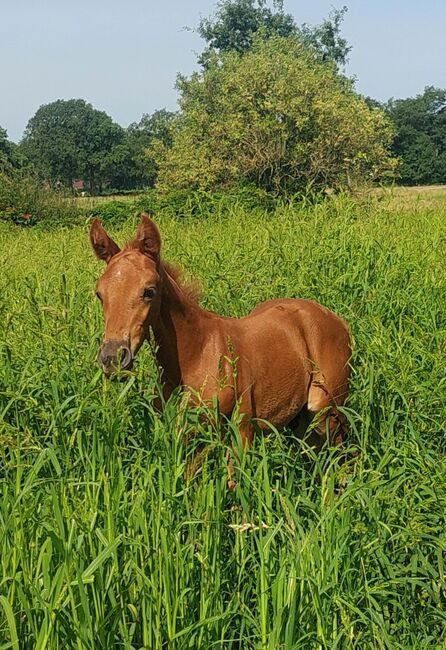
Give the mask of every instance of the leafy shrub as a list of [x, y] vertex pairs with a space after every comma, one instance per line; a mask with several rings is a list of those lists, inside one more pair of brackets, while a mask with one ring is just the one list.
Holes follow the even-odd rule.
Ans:
[[247, 184], [232, 188], [227, 192], [222, 195], [225, 199], [227, 201], [235, 202], [246, 210], [256, 210], [260, 209], [269, 212], [273, 211], [277, 204], [277, 197], [275, 194], [253, 184]]
[[173, 189], [165, 193], [158, 193], [153, 189], [139, 197], [134, 203], [136, 210], [155, 215], [161, 213], [173, 217], [190, 217], [205, 218], [212, 214], [222, 214], [228, 213], [238, 207], [251, 211], [255, 210], [272, 211], [277, 203], [277, 196], [253, 185], [234, 186], [225, 192], [210, 191], [181, 188]]
[[152, 151], [159, 166], [158, 187], [162, 190], [189, 188], [204, 190], [218, 190], [249, 183], [281, 195], [290, 195], [304, 190], [309, 184], [317, 191], [330, 187], [340, 189], [353, 186], [358, 183], [385, 178], [392, 173], [395, 163], [388, 150], [392, 136], [392, 128], [384, 113], [378, 109], [372, 110], [354, 91], [350, 81], [336, 73], [334, 66], [319, 62], [313, 53], [296, 38], [271, 37], [266, 43], [258, 39], [247, 53], [229, 52], [209, 60], [206, 69], [187, 78], [179, 77], [181, 114], [177, 121], [171, 149], [155, 143]]
[[179, 188], [161, 194], [154, 191], [150, 191], [143, 195], [136, 203], [139, 209], [150, 214], [162, 213], [172, 217], [203, 217], [210, 212], [215, 212], [215, 195], [211, 193], [193, 189]]
[[[239, 185], [222, 192], [191, 189], [174, 189], [163, 194], [151, 189], [133, 199], [116, 200], [84, 199], [69, 197], [60, 192], [45, 188], [32, 177], [17, 174], [13, 176], [0, 176], [0, 220], [23, 226], [39, 226], [46, 228], [77, 225], [83, 218], [98, 218], [107, 226], [118, 226], [140, 212], [145, 212], [153, 216], [182, 217], [205, 219], [212, 215], [228, 217], [235, 211], [267, 213], [274, 211], [281, 200], [274, 194], [254, 185]], [[302, 203], [302, 197], [298, 194], [296, 201]]]
[[133, 212], [135, 207], [134, 202], [114, 201], [107, 201], [99, 203], [89, 212], [88, 216], [98, 218], [106, 225], [118, 225], [125, 222]]
[[78, 222], [82, 212], [80, 205], [72, 198], [67, 196], [60, 192], [44, 187], [37, 179], [23, 171], [16, 170], [7, 175], [0, 173], [0, 220], [11, 222], [20, 225], [30, 226], [40, 224], [46, 227], [62, 226], [69, 226]]

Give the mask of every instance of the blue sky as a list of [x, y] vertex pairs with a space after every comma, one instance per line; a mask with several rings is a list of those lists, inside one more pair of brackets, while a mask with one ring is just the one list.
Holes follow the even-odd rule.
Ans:
[[[112, 116], [115, 121], [124, 126], [159, 108], [175, 109], [177, 96], [174, 86], [177, 72], [188, 74], [196, 67], [196, 56], [203, 48], [203, 43], [196, 34], [183, 28], [196, 26], [201, 16], [208, 16], [216, 8], [213, 0], [122, 0], [0, 0], [0, 126], [7, 129], [10, 138], [18, 142], [29, 119], [41, 105], [58, 99], [83, 98]], [[358, 91], [379, 99], [412, 96], [422, 91], [426, 84], [446, 88], [446, 0], [344, 0], [339, 3], [322, 0], [285, 0], [285, 9], [294, 15], [297, 22], [318, 23], [329, 14], [331, 7], [346, 4], [348, 9], [342, 32], [352, 47], [347, 73], [356, 77]]]

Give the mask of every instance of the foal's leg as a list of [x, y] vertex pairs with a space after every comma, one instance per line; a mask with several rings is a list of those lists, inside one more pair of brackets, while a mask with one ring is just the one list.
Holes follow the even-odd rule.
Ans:
[[[218, 419], [214, 418], [212, 410], [214, 402], [214, 393], [211, 386], [207, 393], [201, 393], [189, 394], [188, 400], [196, 406], [202, 405], [206, 407], [206, 411], [204, 415], [200, 415], [199, 420], [204, 421], [211, 422], [213, 428], [217, 428], [219, 423]], [[220, 414], [226, 417], [230, 417], [233, 411], [235, 402], [235, 390], [227, 381], [227, 385], [218, 390], [217, 394]], [[209, 445], [202, 443], [198, 447], [192, 457], [188, 460], [185, 472], [185, 478], [189, 480], [196, 474], [203, 460], [209, 452]], [[234, 489], [236, 484], [232, 479], [233, 475], [233, 462], [229, 451], [226, 455], [228, 467], [228, 485], [230, 489]], [[240, 427], [240, 431], [245, 430], [245, 420]], [[246, 437], [242, 432], [242, 441]]]
[[342, 413], [340, 413], [337, 407], [343, 405], [346, 399], [348, 392], [348, 367], [345, 371], [336, 383], [330, 381], [319, 370], [314, 376], [309, 389], [307, 406], [309, 414], [312, 418], [317, 418], [312, 433], [309, 438], [310, 444], [312, 444], [319, 450], [327, 440], [331, 444], [340, 445], [344, 441], [347, 431], [346, 420]]
[[[244, 449], [245, 449], [251, 446], [254, 430], [252, 423], [251, 418], [246, 415], [240, 426], [240, 431], [242, 443]], [[228, 489], [235, 490], [237, 484], [234, 478], [234, 455], [237, 456], [237, 453], [232, 444], [232, 454], [229, 449], [226, 455], [228, 476]]]
[[174, 390], [172, 386], [167, 383], [163, 383], [161, 391], [162, 391], [162, 398], [160, 395], [156, 395], [153, 399], [152, 403], [155, 410], [159, 413], [163, 413], [165, 403], [166, 403]]
[[326, 442], [338, 446], [342, 444], [346, 436], [347, 431], [345, 417], [340, 413], [336, 407], [329, 403], [320, 406], [320, 408], [316, 407], [314, 411], [309, 411], [312, 416], [314, 425], [308, 439], [309, 444], [315, 447], [318, 452]]
[[[252, 403], [250, 391], [248, 389], [242, 396], [240, 401], [239, 412], [242, 418], [239, 428], [242, 445], [244, 450], [251, 446], [254, 433], [254, 429], [252, 421], [253, 414], [252, 411]], [[226, 455], [228, 475], [228, 489], [233, 490], [236, 488], [237, 484], [234, 478], [234, 461], [233, 456], [237, 454], [232, 443], [232, 455], [229, 450]]]

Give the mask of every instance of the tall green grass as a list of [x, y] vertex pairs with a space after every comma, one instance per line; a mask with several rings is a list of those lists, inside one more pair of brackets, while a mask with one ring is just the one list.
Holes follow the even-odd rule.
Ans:
[[[165, 257], [182, 265], [203, 283], [205, 307], [240, 317], [262, 300], [278, 296], [313, 297], [348, 319], [354, 340], [351, 396], [345, 411], [350, 423], [350, 450], [327, 450], [311, 460], [291, 434], [271, 431], [239, 460], [236, 492], [227, 492], [223, 427], [237, 439], [237, 419], [216, 429], [175, 395], [160, 415], [152, 406], [160, 388], [149, 345], [141, 350], [133, 376], [125, 383], [108, 383], [94, 362], [102, 331], [100, 307], [94, 296], [94, 283], [101, 269], [88, 247], [87, 226], [47, 233], [0, 226], [0, 648], [180, 649], [427, 648], [446, 646], [445, 554], [446, 550], [445, 373], [446, 333], [446, 204], [397, 208], [384, 200], [356, 202], [341, 197], [319, 205], [279, 206], [275, 213], [243, 210], [240, 205], [200, 220], [159, 215]], [[197, 477], [186, 482], [183, 471], [194, 450], [182, 443], [190, 431], [209, 444]], [[129, 238], [137, 225], [131, 220], [112, 234], [119, 242]]]

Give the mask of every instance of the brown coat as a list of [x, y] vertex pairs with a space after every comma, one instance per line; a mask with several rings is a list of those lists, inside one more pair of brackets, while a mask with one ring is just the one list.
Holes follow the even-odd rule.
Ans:
[[150, 218], [143, 214], [135, 240], [121, 251], [107, 234], [98, 220], [93, 221], [90, 237], [96, 255], [107, 263], [107, 268], [97, 284], [98, 295], [103, 302], [105, 321], [105, 336], [99, 355], [99, 361], [108, 376], [119, 366], [130, 369], [134, 357], [152, 328], [158, 349], [157, 354], [167, 393], [180, 384], [189, 390], [194, 399], [210, 403], [217, 397], [221, 413], [230, 416], [237, 404], [242, 418], [241, 431], [243, 441], [249, 444], [252, 437], [254, 420], [264, 429], [269, 423], [279, 428], [295, 424], [298, 415], [303, 412], [310, 418], [319, 413], [315, 429], [322, 443], [328, 433], [338, 442], [343, 436], [342, 418], [336, 408], [344, 404], [348, 393], [349, 363], [351, 352], [348, 327], [341, 318], [316, 302], [300, 299], [276, 299], [259, 304], [247, 317], [238, 319], [223, 317], [201, 308], [191, 293], [181, 284], [172, 268], [160, 260], [161, 239], [158, 229]]

